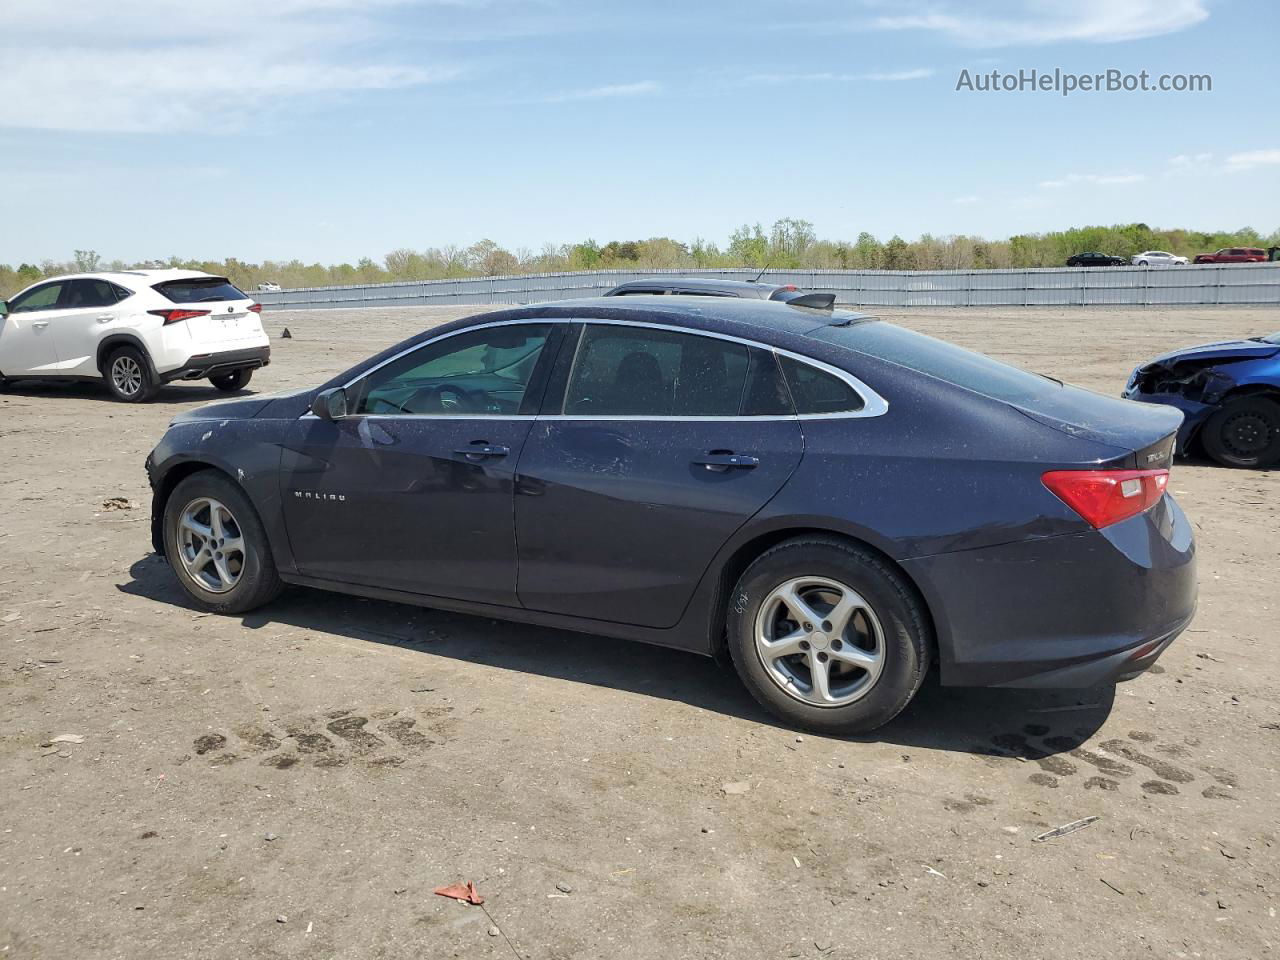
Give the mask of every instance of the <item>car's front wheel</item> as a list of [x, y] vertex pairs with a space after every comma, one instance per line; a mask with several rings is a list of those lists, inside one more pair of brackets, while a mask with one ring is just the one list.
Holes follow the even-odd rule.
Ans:
[[212, 385], [220, 391], [231, 392], [240, 390], [247, 386], [252, 377], [253, 370], [249, 368], [243, 368], [225, 374], [212, 376], [209, 378]]
[[1247, 397], [1228, 402], [1211, 416], [1205, 424], [1201, 436], [1205, 451], [1215, 460], [1227, 466], [1244, 467], [1267, 466], [1280, 460], [1280, 403], [1264, 397]]
[[108, 387], [116, 398], [125, 402], [142, 402], [153, 396], [157, 389], [148, 364], [140, 351], [133, 347], [122, 347], [111, 354], [108, 358], [106, 366], [106, 380]]
[[245, 494], [228, 477], [212, 470], [198, 472], [180, 481], [166, 503], [163, 524], [165, 554], [184, 591], [203, 608], [221, 614], [240, 613], [259, 607], [277, 597], [282, 587], [261, 520]]
[[738, 674], [760, 704], [789, 724], [827, 734], [850, 734], [868, 731], [885, 724], [905, 708], [921, 686], [929, 666], [931, 633], [923, 607], [914, 591], [884, 558], [861, 545], [834, 537], [801, 537], [778, 544], [756, 559], [742, 575], [731, 595], [727, 620], [729, 649]]

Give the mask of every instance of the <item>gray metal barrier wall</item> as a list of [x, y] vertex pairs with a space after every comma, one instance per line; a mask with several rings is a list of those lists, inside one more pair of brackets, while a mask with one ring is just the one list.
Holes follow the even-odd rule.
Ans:
[[[838, 303], [860, 307], [1043, 306], [1113, 305], [1130, 306], [1249, 304], [1280, 304], [1280, 263], [1161, 267], [1062, 268], [1005, 270], [915, 271], [768, 270], [762, 279], [777, 283], [793, 283], [807, 291], [835, 293]], [[736, 269], [644, 271], [592, 271], [288, 289], [276, 292], [249, 292], [268, 309], [293, 309], [467, 304], [524, 304], [598, 295], [624, 281], [663, 275], [750, 279], [759, 271]]]

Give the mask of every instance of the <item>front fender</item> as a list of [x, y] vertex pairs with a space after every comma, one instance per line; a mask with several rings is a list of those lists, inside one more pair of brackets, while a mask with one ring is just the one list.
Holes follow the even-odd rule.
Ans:
[[152, 541], [157, 553], [164, 554], [162, 522], [169, 495], [182, 479], [202, 469], [216, 469], [238, 485], [248, 498], [262, 521], [277, 568], [283, 573], [292, 573], [294, 567], [283, 520], [280, 497], [279, 473], [282, 448], [273, 435], [279, 430], [270, 430], [271, 421], [236, 420], [222, 421], [181, 422], [171, 426], [146, 461], [153, 492], [152, 509]]

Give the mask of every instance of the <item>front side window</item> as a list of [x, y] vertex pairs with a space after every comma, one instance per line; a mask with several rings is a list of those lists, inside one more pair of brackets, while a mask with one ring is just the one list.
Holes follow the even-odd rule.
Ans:
[[64, 283], [53, 283], [32, 290], [14, 299], [9, 306], [10, 313], [15, 313], [46, 310], [56, 308]]
[[490, 327], [466, 332], [427, 344], [377, 370], [349, 390], [349, 409], [359, 415], [520, 415], [533, 374], [551, 329], [546, 323]]
[[798, 414], [831, 414], [855, 412], [864, 408], [863, 398], [844, 380], [828, 372], [791, 357], [780, 355], [779, 359]]
[[749, 364], [749, 350], [745, 345], [710, 337], [655, 329], [608, 325], [588, 325], [582, 336], [566, 392], [563, 413], [578, 416], [731, 417], [740, 415]]
[[114, 306], [117, 301], [114, 285], [105, 280], [95, 279], [77, 279], [69, 282], [60, 303], [61, 308], [71, 309], [96, 308]]

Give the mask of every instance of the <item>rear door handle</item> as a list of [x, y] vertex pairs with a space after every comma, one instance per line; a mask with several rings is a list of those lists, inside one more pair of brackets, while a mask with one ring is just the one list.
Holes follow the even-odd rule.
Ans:
[[500, 458], [509, 455], [510, 451], [507, 446], [489, 444], [481, 442], [466, 447], [456, 448], [453, 452], [471, 459], [479, 460], [489, 458]]
[[713, 451], [692, 460], [692, 464], [704, 466], [708, 470], [715, 472], [726, 472], [731, 469], [753, 469], [759, 465], [759, 459], [753, 456], [742, 454], [736, 454], [730, 451]]

